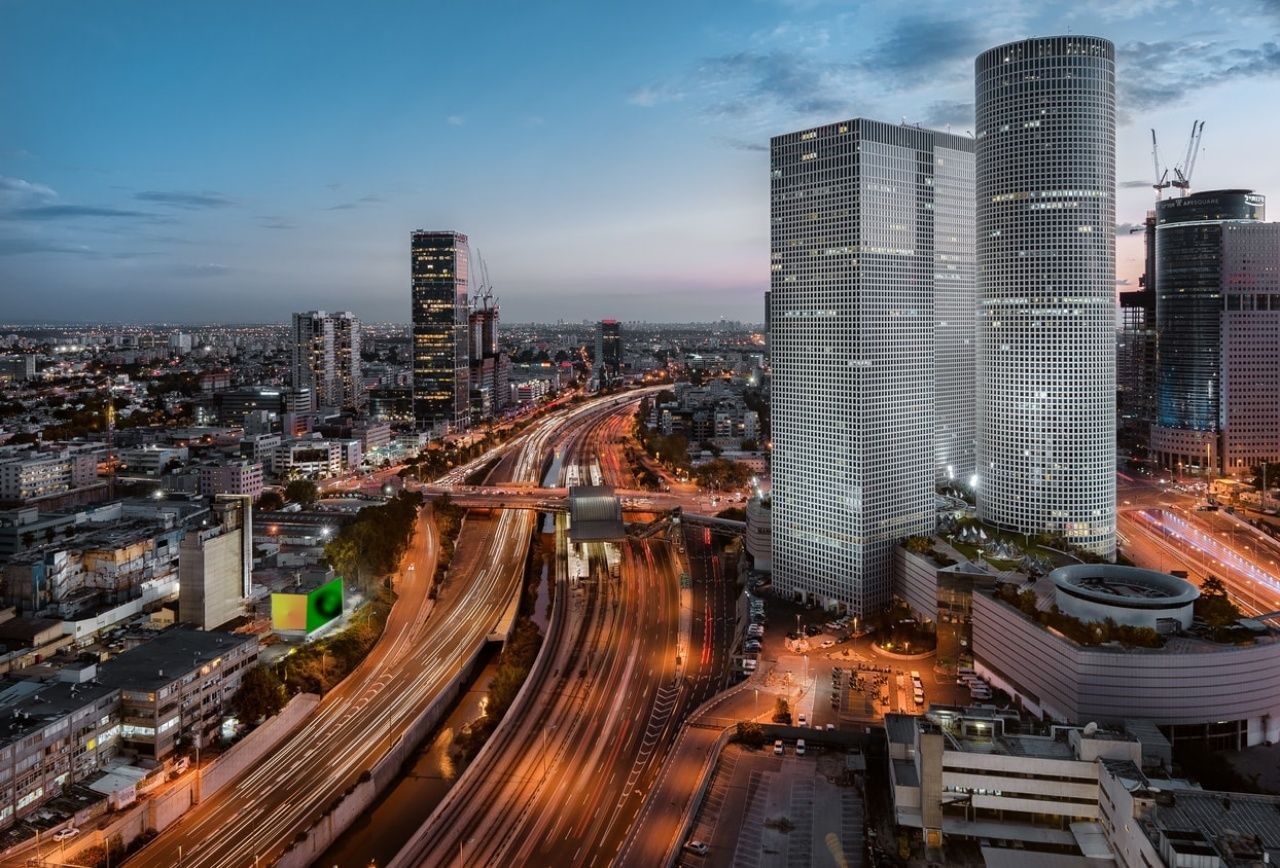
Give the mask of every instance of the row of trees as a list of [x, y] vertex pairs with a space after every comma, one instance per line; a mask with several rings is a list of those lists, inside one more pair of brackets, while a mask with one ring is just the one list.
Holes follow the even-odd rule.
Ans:
[[358, 512], [354, 521], [344, 527], [325, 545], [325, 555], [328, 561], [340, 575], [354, 578], [363, 587], [368, 578], [389, 574], [395, 570], [408, 547], [418, 512], [424, 501], [420, 492], [403, 491], [385, 504], [365, 507]]
[[1154, 628], [1121, 624], [1109, 618], [1099, 622], [1086, 622], [1059, 610], [1056, 604], [1047, 610], [1037, 609], [1038, 596], [1034, 590], [1018, 591], [1014, 585], [1004, 583], [997, 586], [997, 592], [1002, 598], [1016, 606], [1029, 618], [1054, 629], [1081, 645], [1092, 646], [1115, 642], [1131, 647], [1157, 648], [1163, 646], [1163, 638]]
[[743, 487], [748, 484], [753, 475], [751, 468], [745, 464], [722, 458], [714, 458], [694, 468], [693, 475], [700, 487], [715, 490], [731, 490]]

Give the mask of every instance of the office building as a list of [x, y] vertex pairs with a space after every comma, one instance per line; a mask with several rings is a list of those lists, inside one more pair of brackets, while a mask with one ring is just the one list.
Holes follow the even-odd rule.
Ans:
[[1158, 327], [1157, 417], [1151, 429], [1151, 452], [1164, 467], [1178, 471], [1207, 468], [1211, 473], [1245, 473], [1260, 463], [1280, 461], [1280, 224], [1265, 222], [1265, 198], [1246, 189], [1202, 192], [1157, 203], [1156, 250], [1156, 307]]
[[218, 495], [213, 503], [214, 519], [210, 526], [194, 529], [183, 537], [179, 547], [179, 618], [184, 622], [205, 630], [215, 629], [242, 615], [245, 601], [252, 591], [252, 501], [248, 496]]
[[360, 407], [363, 397], [363, 386], [361, 374], [361, 331], [359, 319], [350, 312], [329, 313], [321, 310], [294, 314], [291, 338], [292, 353], [291, 382], [295, 389], [307, 388], [313, 391], [318, 406], [348, 408]]
[[989, 49], [976, 60], [977, 314], [977, 500], [980, 519], [1012, 532], [1058, 534], [1072, 545], [1109, 558], [1115, 551], [1115, 300], [1114, 267], [1115, 77], [1114, 46], [1106, 40], [1081, 35], [1029, 39]]
[[934, 140], [934, 246], [935, 386], [934, 393], [936, 444], [935, 472], [938, 481], [970, 487], [975, 469], [976, 418], [975, 407], [975, 321], [976, 297], [974, 219], [974, 146], [970, 138], [939, 134]]
[[595, 352], [594, 360], [597, 368], [597, 377], [601, 385], [620, 378], [622, 367], [622, 347], [621, 324], [612, 318], [599, 321], [597, 325]]
[[[949, 305], [963, 294], [963, 230], [953, 224], [964, 219], [969, 141], [959, 136], [861, 119], [775, 137], [772, 142], [771, 331], [773, 417], [772, 562], [774, 589], [865, 616], [883, 608], [889, 601], [891, 549], [900, 538], [933, 530], [938, 434], [935, 429], [935, 275], [946, 265]], [[940, 196], [947, 207], [934, 210]]]
[[468, 312], [469, 252], [467, 235], [455, 232], [414, 231], [411, 237], [413, 361], [413, 413], [417, 425], [445, 430], [465, 428], [469, 417], [470, 386], [469, 381]]
[[102, 454], [91, 447], [60, 449], [56, 451], [39, 451], [30, 447], [0, 446], [0, 501], [18, 504], [62, 494], [97, 483], [97, 466]]

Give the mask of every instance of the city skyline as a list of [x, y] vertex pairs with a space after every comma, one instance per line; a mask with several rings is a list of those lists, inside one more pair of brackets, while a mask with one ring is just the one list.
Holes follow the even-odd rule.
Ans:
[[985, 45], [1052, 30], [1095, 33], [1116, 42], [1118, 67], [1117, 282], [1135, 287], [1142, 267], [1141, 235], [1127, 235], [1152, 204], [1149, 126], [1161, 133], [1163, 163], [1179, 163], [1191, 119], [1206, 119], [1206, 136], [1193, 189], [1249, 187], [1276, 196], [1280, 171], [1264, 163], [1258, 143], [1280, 132], [1280, 119], [1246, 110], [1280, 72], [1280, 12], [1273, 3], [1240, 1], [1217, 7], [1208, 27], [1189, 2], [1111, 10], [1099, 3], [1060, 13], [1041, 3], [969, 10], [924, 5], [905, 17], [886, 6], [793, 1], [695, 10], [672, 6], [589, 14], [572, 5], [468, 17], [468, 10], [435, 10], [430, 22], [455, 33], [439, 53], [437, 87], [419, 87], [424, 66], [400, 20], [410, 4], [356, 21], [278, 6], [265, 10], [234, 5], [178, 16], [157, 5], [124, 21], [102, 7], [63, 21], [55, 8], [29, 3], [3, 4], [0, 21], [14, 38], [0, 68], [15, 85], [0, 97], [0, 241], [0, 276], [9, 292], [4, 318], [24, 321], [87, 320], [194, 322], [279, 322], [297, 309], [353, 307], [364, 322], [408, 322], [402, 242], [406, 229], [462, 227], [486, 256], [507, 322], [599, 319], [760, 321], [760, 296], [767, 284], [768, 135], [852, 116], [881, 116], [961, 131], [972, 128], [972, 56]]

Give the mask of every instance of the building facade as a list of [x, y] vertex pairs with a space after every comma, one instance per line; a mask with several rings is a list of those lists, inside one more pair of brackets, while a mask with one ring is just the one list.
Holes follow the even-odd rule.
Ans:
[[179, 618], [184, 622], [205, 630], [215, 629], [242, 615], [245, 600], [252, 591], [252, 501], [248, 496], [221, 495], [214, 500], [215, 525], [193, 530], [184, 537], [179, 547]]
[[1114, 272], [1115, 77], [1114, 46], [1109, 41], [1083, 35], [1028, 39], [987, 50], [976, 60], [977, 314], [977, 496], [979, 517], [998, 527], [1019, 532], [1061, 534], [1069, 543], [1108, 558], [1115, 551], [1115, 295]]
[[413, 363], [413, 404], [415, 421], [422, 427], [465, 428], [469, 417], [470, 388], [469, 381], [468, 312], [469, 251], [467, 235], [450, 231], [440, 232], [414, 231], [411, 236]]
[[[965, 176], [962, 165], [940, 171], [939, 160], [962, 162], [969, 142], [958, 136], [857, 118], [772, 139], [770, 349], [772, 357], [773, 479], [772, 565], [775, 588], [865, 617], [889, 603], [891, 549], [900, 538], [933, 530], [935, 476], [939, 438], [935, 429], [935, 276], [944, 261], [937, 256], [940, 221], [947, 251], [963, 248], [962, 231], [950, 223], [962, 219]], [[950, 202], [943, 217], [934, 208], [939, 194]]]
[[1158, 202], [1156, 231], [1158, 352], [1157, 417], [1151, 429], [1151, 451], [1162, 466], [1173, 470], [1204, 469], [1216, 474], [1246, 472], [1258, 463], [1280, 461], [1280, 224], [1265, 223], [1265, 198], [1248, 190], [1219, 190]]
[[621, 325], [616, 319], [606, 319], [597, 322], [595, 361], [598, 371], [598, 378], [601, 384], [620, 378], [622, 367], [622, 342]]
[[291, 335], [291, 382], [295, 389], [310, 388], [318, 406], [354, 408], [362, 404], [363, 390], [361, 371], [361, 329], [359, 319], [351, 312], [330, 313], [322, 310], [294, 314]]

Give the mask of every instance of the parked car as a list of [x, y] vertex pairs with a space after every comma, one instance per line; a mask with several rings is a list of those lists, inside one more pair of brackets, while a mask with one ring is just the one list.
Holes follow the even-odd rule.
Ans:
[[700, 856], [704, 856], [708, 854], [709, 850], [709, 845], [705, 842], [695, 839], [686, 842], [684, 848], [688, 851]]
[[805, 714], [799, 714], [797, 722], [797, 725], [802, 728], [807, 728], [807, 718]]
[[784, 747], [781, 739], [775, 741], [774, 750], [774, 754], [779, 756], [784, 754]]
[[79, 835], [81, 831], [77, 828], [73, 827], [67, 827], [69, 828], [64, 828], [54, 833], [53, 838], [54, 841], [61, 842], [69, 840]]
[[805, 754], [806, 746], [804, 739], [798, 739], [796, 746], [796, 756], [802, 756]]

